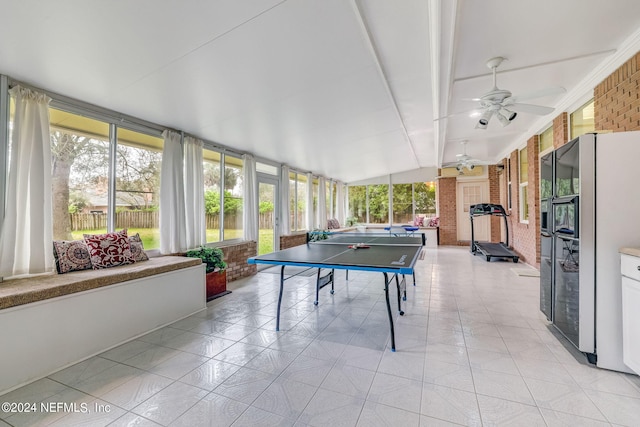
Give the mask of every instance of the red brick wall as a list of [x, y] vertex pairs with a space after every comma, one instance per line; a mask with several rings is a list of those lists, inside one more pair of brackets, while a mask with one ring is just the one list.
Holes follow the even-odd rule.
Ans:
[[[609, 130], [616, 132], [640, 130], [640, 51], [597, 86], [594, 90], [595, 131]], [[539, 267], [540, 253], [540, 243], [538, 229], [539, 221], [539, 138], [535, 134], [527, 141], [528, 153], [528, 194], [530, 214], [528, 224], [520, 224], [519, 209], [518, 151], [511, 152], [512, 211], [509, 219], [511, 244], [524, 262]], [[456, 226], [456, 178], [441, 178], [438, 185], [438, 200], [441, 220], [440, 241], [443, 245], [458, 245]], [[491, 203], [500, 203], [507, 208], [508, 177], [506, 171], [506, 158], [502, 162], [505, 168], [502, 174], [498, 173], [495, 167], [489, 167], [490, 195]], [[569, 116], [567, 112], [562, 112], [553, 121], [553, 138], [554, 148], [559, 148], [568, 142], [568, 126]], [[500, 241], [500, 227], [492, 220], [491, 240]], [[505, 191], [500, 195], [500, 180]]]
[[533, 252], [534, 256], [529, 264], [539, 267], [540, 259], [540, 251], [541, 247], [539, 230], [540, 218], [540, 209], [539, 160], [539, 135], [534, 135], [528, 142], [528, 177], [529, 187], [528, 191], [530, 216], [529, 220], [529, 224], [532, 235], [531, 238], [535, 248]]
[[609, 130], [615, 132], [640, 130], [640, 51], [598, 85], [594, 88], [594, 101], [595, 127], [596, 131]]
[[564, 145], [568, 140], [568, 114], [565, 112], [563, 112], [553, 120], [553, 140], [554, 148], [558, 148]]
[[300, 234], [296, 234], [290, 235], [280, 236], [280, 249], [285, 249], [301, 245], [306, 244], [306, 233], [302, 233]]
[[227, 264], [227, 281], [230, 282], [237, 279], [250, 276], [256, 273], [257, 271], [256, 265], [251, 265], [247, 263], [247, 259], [257, 255], [257, 243], [254, 241], [248, 241], [235, 244], [220, 246], [224, 254], [224, 259]]
[[[492, 165], [488, 167], [489, 191], [489, 203], [494, 204], [501, 204], [500, 197], [500, 183], [499, 181], [500, 177], [497, 166]], [[491, 231], [490, 240], [493, 242], [501, 242], [501, 226], [500, 224], [503, 219], [499, 217], [491, 216]]]
[[440, 221], [439, 232], [439, 245], [458, 245], [457, 237], [456, 188], [456, 177], [450, 178], [440, 178], [437, 187], [437, 196]]

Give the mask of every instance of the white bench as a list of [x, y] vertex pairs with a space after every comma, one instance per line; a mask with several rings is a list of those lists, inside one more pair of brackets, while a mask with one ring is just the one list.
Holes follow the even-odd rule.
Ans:
[[0, 395], [154, 330], [191, 315], [206, 308], [205, 281], [205, 265], [198, 259], [173, 256], [167, 256], [109, 269], [80, 271], [59, 275], [47, 275], [0, 282]]

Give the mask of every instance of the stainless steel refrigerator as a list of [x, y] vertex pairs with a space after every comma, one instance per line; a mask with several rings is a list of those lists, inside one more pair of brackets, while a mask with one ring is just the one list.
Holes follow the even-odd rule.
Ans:
[[640, 132], [614, 133], [584, 135], [541, 157], [540, 170], [540, 232], [541, 246], [540, 269], [540, 309], [564, 337], [599, 367], [618, 371], [631, 372], [622, 361], [621, 285], [619, 247], [640, 247], [640, 167]]

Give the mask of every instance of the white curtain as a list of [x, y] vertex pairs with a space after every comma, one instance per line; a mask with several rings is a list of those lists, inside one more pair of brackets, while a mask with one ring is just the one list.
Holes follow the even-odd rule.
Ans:
[[309, 231], [314, 229], [314, 220], [315, 218], [313, 206], [313, 178], [311, 173], [307, 173], [306, 176], [307, 181], [306, 214], [306, 223], [307, 221], [306, 227]]
[[8, 277], [27, 274], [35, 274], [53, 271], [54, 265], [52, 245], [53, 236], [52, 227], [51, 153], [48, 105], [51, 99], [45, 95], [16, 85], [9, 93], [14, 97], [15, 106], [8, 181], [5, 217], [0, 230], [0, 277]]
[[206, 240], [205, 205], [204, 200], [203, 165], [203, 141], [187, 135], [184, 139], [184, 180], [185, 232], [186, 230], [185, 239], [186, 249], [192, 249], [205, 244]]
[[290, 214], [289, 187], [289, 174], [290, 170], [288, 166], [282, 164], [281, 169], [281, 176], [280, 191], [281, 197], [280, 204], [281, 202], [280, 223], [280, 235], [288, 235], [290, 226], [289, 221]]
[[257, 183], [256, 162], [252, 155], [245, 154], [243, 157], [243, 170], [244, 196], [243, 219], [244, 239], [250, 241], [257, 241], [258, 237], [258, 213], [257, 190]]
[[166, 130], [163, 133], [164, 141], [161, 172], [160, 195], [160, 250], [162, 254], [170, 254], [184, 252], [186, 248], [186, 234], [184, 218], [185, 214], [184, 201], [184, 188], [183, 161], [181, 134]]
[[344, 183], [337, 181], [336, 184], [336, 213], [335, 217], [339, 222], [341, 227], [344, 227], [346, 219], [345, 216]]
[[327, 216], [326, 201], [327, 203], [326, 196], [326, 178], [321, 176], [318, 181], [319, 181], [318, 207], [318, 223], [320, 229], [327, 229]]

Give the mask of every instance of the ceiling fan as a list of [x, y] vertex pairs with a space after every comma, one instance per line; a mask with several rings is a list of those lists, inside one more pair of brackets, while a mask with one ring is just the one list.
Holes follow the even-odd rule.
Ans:
[[524, 96], [513, 96], [509, 90], [499, 89], [496, 82], [496, 75], [497, 69], [506, 58], [500, 57], [495, 57], [487, 60], [487, 67], [491, 69], [493, 74], [493, 88], [488, 92], [479, 98], [471, 99], [474, 101], [479, 101], [483, 111], [481, 116], [476, 125], [476, 129], [486, 129], [491, 118], [495, 115], [502, 125], [506, 126], [512, 122], [517, 116], [518, 112], [540, 115], [547, 115], [555, 110], [551, 107], [523, 103], [518, 101], [556, 94], [564, 93], [565, 89], [560, 87], [544, 89]]
[[476, 165], [486, 165], [490, 164], [490, 163], [473, 158], [467, 154], [466, 150], [467, 140], [464, 140], [460, 142], [463, 147], [463, 153], [456, 155], [457, 160], [454, 162], [446, 163], [441, 166], [444, 168], [451, 167], [455, 167], [460, 174], [464, 174], [464, 169], [473, 170]]

